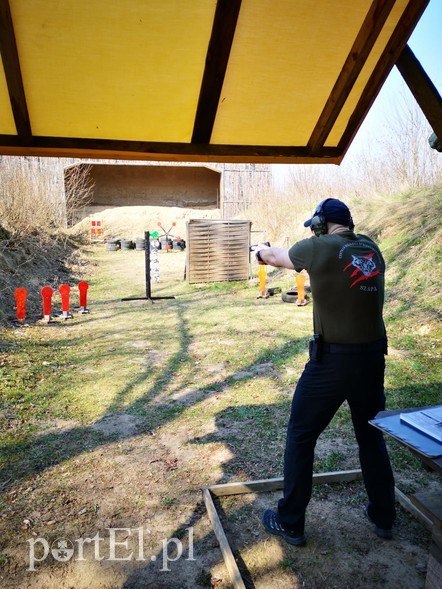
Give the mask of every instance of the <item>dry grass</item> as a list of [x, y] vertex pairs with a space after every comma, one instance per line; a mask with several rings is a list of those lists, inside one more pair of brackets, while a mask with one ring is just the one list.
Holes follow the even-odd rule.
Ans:
[[407, 314], [411, 323], [418, 324], [428, 316], [434, 319], [440, 318], [440, 311], [442, 307], [442, 297], [440, 289], [441, 279], [442, 235], [442, 186], [429, 189], [397, 194], [387, 201], [383, 198], [379, 197], [357, 204], [356, 209], [361, 216], [361, 225], [366, 233], [373, 236], [380, 244], [387, 262], [387, 287], [388, 299], [393, 305], [394, 311], [390, 315], [391, 319], [406, 320]]

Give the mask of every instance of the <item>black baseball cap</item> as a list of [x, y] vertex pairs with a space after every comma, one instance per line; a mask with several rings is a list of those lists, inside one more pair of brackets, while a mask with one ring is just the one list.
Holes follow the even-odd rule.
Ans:
[[304, 227], [310, 227], [312, 222], [313, 217], [319, 214], [324, 215], [326, 222], [331, 222], [350, 227], [350, 229], [354, 229], [354, 225], [349, 208], [343, 202], [338, 199], [333, 198], [329, 198], [318, 204], [311, 218], [304, 222]]

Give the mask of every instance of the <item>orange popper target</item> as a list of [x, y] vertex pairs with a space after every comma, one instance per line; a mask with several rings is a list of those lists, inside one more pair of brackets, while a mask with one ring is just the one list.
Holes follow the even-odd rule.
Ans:
[[28, 291], [24, 288], [17, 288], [14, 293], [14, 295], [16, 302], [16, 315], [18, 323], [23, 324], [25, 320], [26, 316], [26, 302]]
[[88, 309], [87, 308], [87, 299], [88, 283], [84, 281], [82, 281], [78, 283], [79, 294], [80, 304], [80, 313], [89, 313]]
[[61, 284], [58, 290], [61, 296], [62, 308], [62, 317], [66, 320], [69, 316], [69, 304], [70, 286], [66, 284]]
[[43, 304], [43, 314], [45, 322], [49, 322], [51, 317], [53, 289], [49, 286], [46, 286], [41, 289], [41, 293]]

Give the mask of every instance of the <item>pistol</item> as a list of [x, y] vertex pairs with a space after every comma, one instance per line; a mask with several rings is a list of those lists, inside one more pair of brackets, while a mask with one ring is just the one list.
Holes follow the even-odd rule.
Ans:
[[256, 247], [259, 245], [265, 245], [269, 247], [271, 247], [271, 246], [270, 242], [265, 242], [261, 244], [255, 244], [249, 245], [249, 252], [255, 251], [252, 249]]

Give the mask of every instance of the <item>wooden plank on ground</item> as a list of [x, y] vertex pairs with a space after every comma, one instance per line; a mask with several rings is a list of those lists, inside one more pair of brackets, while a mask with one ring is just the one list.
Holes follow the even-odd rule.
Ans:
[[[214, 485], [209, 487], [210, 492], [217, 496], [276, 491], [283, 489], [284, 478], [280, 478], [268, 479], [234, 483], [230, 483]], [[362, 474], [359, 468], [354, 470], [339, 471], [324, 473], [318, 473], [313, 475], [313, 484], [319, 484], [351, 481], [358, 480], [362, 478]]]
[[214, 504], [212, 498], [210, 491], [207, 488], [203, 490], [203, 497], [208, 514], [215, 534], [218, 540], [223, 557], [231, 579], [232, 583], [234, 589], [246, 589], [246, 588], [240, 573], [223, 528]]

